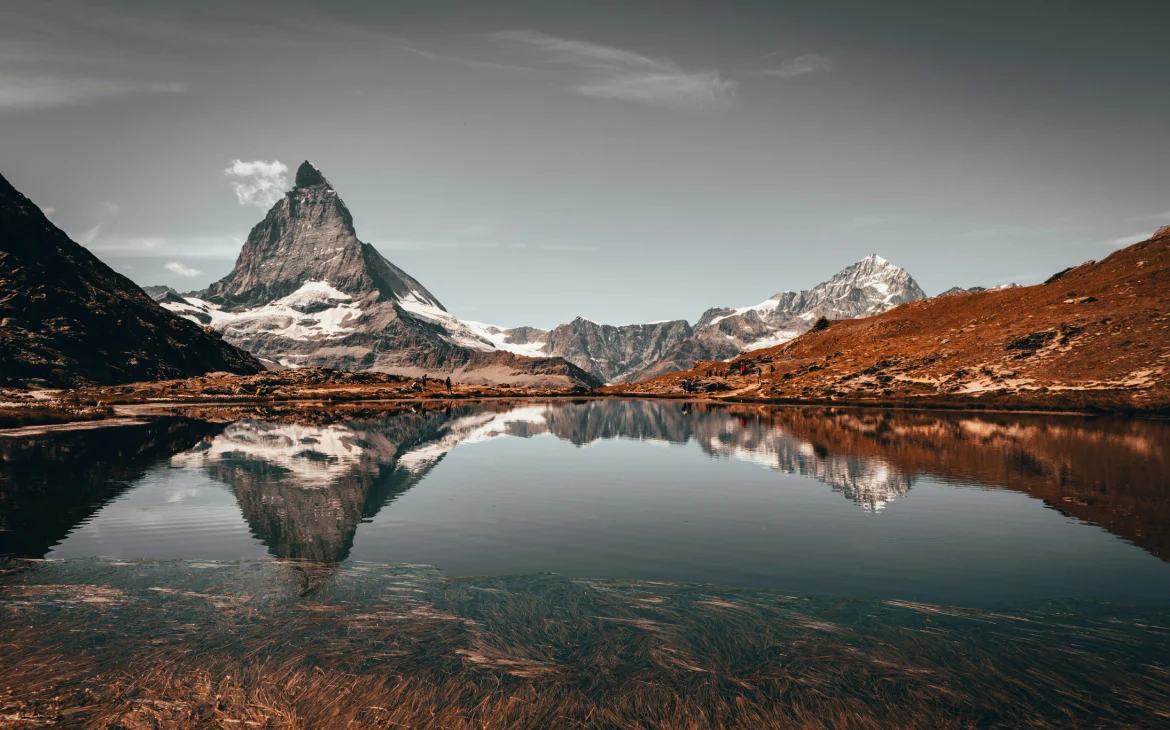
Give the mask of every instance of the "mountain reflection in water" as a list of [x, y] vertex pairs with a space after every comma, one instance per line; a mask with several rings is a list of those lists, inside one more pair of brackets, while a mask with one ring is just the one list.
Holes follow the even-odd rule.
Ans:
[[[362, 523], [372, 521], [435, 471], [459, 447], [502, 439], [547, 436], [579, 446], [620, 439], [698, 448], [711, 459], [746, 462], [821, 482], [879, 520], [881, 512], [925, 482], [1020, 491], [1077, 520], [1096, 524], [1165, 561], [1170, 560], [1169, 425], [1159, 422], [1051, 416], [702, 405], [675, 401], [601, 401], [538, 403], [434, 403], [358, 419], [331, 412], [314, 413], [314, 424], [244, 419], [223, 427], [169, 418], [144, 426], [70, 433], [0, 444], [0, 551], [39, 558], [115, 499], [132, 491], [148, 467], [201, 473], [230, 490], [250, 531], [272, 557], [334, 564], [349, 557]], [[745, 472], [724, 470], [733, 487]], [[668, 485], [658, 488], [671, 498]]]

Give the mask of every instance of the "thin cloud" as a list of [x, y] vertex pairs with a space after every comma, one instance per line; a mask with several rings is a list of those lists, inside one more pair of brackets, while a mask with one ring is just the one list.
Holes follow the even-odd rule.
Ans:
[[558, 65], [573, 71], [579, 78], [569, 84], [572, 90], [587, 97], [626, 101], [689, 110], [708, 110], [723, 107], [734, 101], [737, 82], [726, 78], [717, 70], [688, 70], [671, 61], [599, 44], [562, 38], [533, 31], [513, 30], [489, 34], [492, 39], [542, 54], [544, 63]]
[[785, 60], [775, 67], [751, 70], [750, 74], [763, 77], [791, 78], [821, 71], [830, 71], [833, 66], [832, 59], [826, 55], [818, 54], [804, 54]]
[[1154, 235], [1153, 231], [1133, 234], [1116, 238], [1109, 242], [1109, 245], [1118, 248], [1129, 246], [1139, 242], [1144, 241], [1150, 238]]
[[588, 245], [556, 244], [540, 244], [535, 247], [536, 249], [548, 251], [575, 252], [594, 252], [598, 250], [596, 246]]
[[408, 52], [432, 60], [447, 62], [478, 68], [494, 70], [529, 73], [534, 72], [532, 68], [524, 66], [477, 59], [435, 51], [409, 44], [402, 43], [399, 47]]
[[181, 94], [187, 91], [186, 84], [179, 82], [150, 82], [108, 78], [96, 78], [72, 75], [55, 75], [6, 72], [0, 75], [0, 110], [34, 110], [77, 105], [99, 101], [104, 99], [135, 94]]
[[246, 161], [235, 159], [230, 166], [223, 171], [226, 176], [238, 178], [231, 183], [240, 205], [264, 208], [270, 207], [282, 198], [289, 185], [287, 175], [289, 167], [277, 160], [269, 161], [260, 160]]
[[165, 269], [177, 275], [184, 277], [194, 277], [200, 275], [203, 271], [186, 266], [178, 261], [171, 261], [164, 265]]
[[243, 239], [237, 236], [223, 235], [200, 235], [185, 237], [122, 237], [98, 236], [89, 247], [91, 251], [100, 254], [119, 256], [154, 257], [172, 257], [224, 259], [237, 257], [243, 244]]
[[97, 241], [104, 227], [114, 219], [120, 212], [120, 205], [109, 201], [102, 201], [99, 205], [100, 210], [98, 222], [96, 224], [74, 237], [74, 240], [84, 246], [88, 247]]
[[876, 226], [889, 222], [891, 219], [887, 216], [870, 214], [853, 217], [842, 222], [841, 225], [847, 228], [860, 228]]

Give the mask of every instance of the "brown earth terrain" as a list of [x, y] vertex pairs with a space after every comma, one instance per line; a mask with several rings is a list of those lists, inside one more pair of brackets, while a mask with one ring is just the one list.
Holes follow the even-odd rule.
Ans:
[[953, 294], [904, 304], [873, 318], [819, 322], [815, 329], [783, 345], [743, 354], [729, 361], [701, 361], [691, 369], [632, 384], [609, 386], [600, 392], [622, 396], [690, 396], [717, 400], [1117, 412], [1140, 414], [1170, 414], [1170, 227], [1164, 227], [1149, 239], [1119, 251], [1099, 262], [1088, 262], [1059, 273], [1037, 286]]
[[[325, 368], [308, 368], [243, 375], [220, 372], [178, 380], [147, 381], [120, 385], [83, 387], [70, 390], [44, 390], [0, 389], [0, 435], [22, 435], [31, 427], [99, 420], [117, 415], [148, 416], [181, 411], [187, 415], [214, 420], [230, 420], [258, 410], [268, 414], [305, 417], [327, 406], [389, 400], [413, 401], [479, 398], [578, 397], [592, 392], [584, 386], [566, 387], [532, 385], [526, 380], [481, 385], [453, 382], [449, 390], [444, 379], [413, 377], [383, 373], [342, 371]], [[5, 434], [3, 429], [21, 429], [20, 433], [13, 431]]]

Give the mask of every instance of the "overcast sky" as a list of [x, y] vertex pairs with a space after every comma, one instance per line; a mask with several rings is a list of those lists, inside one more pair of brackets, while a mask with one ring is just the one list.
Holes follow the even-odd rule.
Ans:
[[906, 268], [931, 295], [955, 285], [1034, 284], [1062, 267], [1103, 256], [1170, 221], [1170, 2], [1147, 2], [734, 2], [419, 2], [241, 3], [0, 1], [0, 171], [75, 239], [139, 283], [198, 289], [229, 272], [244, 238], [305, 157], [316, 162], [349, 206], [359, 235], [425, 284], [456, 316], [506, 325], [551, 326], [578, 315], [615, 324], [699, 316], [709, 306], [747, 306], [783, 290], [812, 286], [871, 252]]

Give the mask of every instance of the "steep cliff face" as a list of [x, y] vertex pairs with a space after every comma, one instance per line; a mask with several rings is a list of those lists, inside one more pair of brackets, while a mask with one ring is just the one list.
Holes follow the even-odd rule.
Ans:
[[559, 356], [595, 374], [607, 382], [624, 382], [628, 377], [655, 362], [674, 347], [692, 335], [692, 328], [684, 319], [657, 323], [616, 326], [600, 324], [580, 317], [569, 323], [558, 326], [547, 335], [545, 352]]
[[117, 273], [51, 223], [36, 205], [0, 176], [0, 386], [36, 385], [66, 387], [92, 383], [107, 384], [191, 376], [213, 371], [252, 373], [264, 369], [260, 362], [211, 333], [166, 311], [129, 279]]
[[414, 375], [447, 375], [466, 382], [511, 382], [554, 386], [595, 385], [600, 381], [562, 361], [523, 358], [497, 348], [489, 339], [451, 315], [421, 283], [383, 257], [374, 247], [357, 239], [351, 213], [324, 175], [307, 160], [297, 171], [296, 184], [251, 231], [230, 274], [204, 290], [178, 299], [165, 297], [163, 307], [222, 332], [225, 339], [249, 351], [289, 367], [321, 366], [347, 370], [367, 370]]

